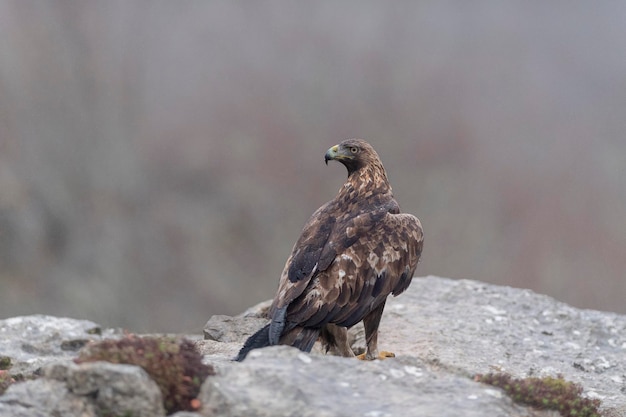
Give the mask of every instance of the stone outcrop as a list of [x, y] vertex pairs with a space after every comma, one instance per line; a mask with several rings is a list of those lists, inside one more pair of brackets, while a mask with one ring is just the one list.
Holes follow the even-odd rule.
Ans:
[[[221, 416], [460, 416], [555, 416], [555, 412], [538, 410], [516, 404], [501, 390], [474, 381], [473, 375], [494, 372], [505, 372], [521, 378], [563, 375], [565, 379], [582, 385], [585, 396], [601, 400], [603, 413], [608, 416], [626, 416], [626, 316], [611, 313], [577, 309], [545, 296], [526, 290], [491, 285], [474, 281], [427, 277], [415, 279], [407, 292], [396, 298], [389, 298], [380, 328], [379, 347], [396, 353], [397, 358], [370, 362], [324, 355], [317, 346], [310, 355], [289, 347], [279, 346], [252, 351], [243, 363], [230, 362], [247, 336], [263, 325], [267, 303], [262, 303], [237, 317], [213, 316], [205, 327], [205, 339], [196, 343], [206, 362], [216, 367], [217, 375], [208, 377], [201, 389], [198, 412], [178, 412], [176, 417]], [[88, 322], [39, 316], [0, 320], [0, 356], [10, 356], [14, 366], [7, 372], [31, 372], [40, 366], [39, 379], [13, 384], [0, 399], [0, 416], [100, 416], [105, 409], [119, 413], [132, 411], [133, 415], [163, 415], [159, 397], [146, 374], [138, 367], [104, 363], [72, 364], [76, 351], [66, 347], [119, 334], [110, 330], [88, 331], [99, 326]], [[354, 351], [361, 351], [364, 345], [362, 327], [356, 326], [350, 331]]]
[[140, 367], [99, 362], [76, 365], [71, 362], [60, 362], [44, 366], [43, 378], [13, 385], [0, 399], [0, 416], [78, 416], [88, 417], [101, 415], [118, 416], [124, 415], [142, 417], [164, 416], [161, 393], [158, 387]]
[[521, 407], [516, 405], [498, 390], [474, 382], [468, 377], [444, 371], [415, 357], [403, 356], [391, 361], [378, 361], [358, 363], [354, 360], [330, 356], [308, 355], [290, 347], [277, 346], [252, 352], [242, 365], [225, 368], [221, 374], [206, 381], [199, 398], [204, 405], [202, 412], [205, 416], [273, 417], [280, 416], [307, 417], [330, 416], [461, 416], [474, 417], [492, 416], [533, 415]]
[[121, 335], [121, 331], [112, 329], [103, 329], [97, 324], [90, 321], [39, 315], [31, 315], [0, 320], [0, 357], [7, 357], [11, 359], [11, 374], [32, 374], [48, 363], [55, 361], [74, 358], [77, 351], [90, 341], [96, 341]]

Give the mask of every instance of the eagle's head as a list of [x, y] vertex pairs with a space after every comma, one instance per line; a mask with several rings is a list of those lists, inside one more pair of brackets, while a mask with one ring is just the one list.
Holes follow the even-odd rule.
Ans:
[[349, 175], [364, 167], [370, 166], [382, 166], [378, 155], [371, 145], [360, 139], [347, 139], [329, 149], [325, 155], [325, 162], [327, 165], [329, 160], [336, 160], [342, 163], [347, 169]]

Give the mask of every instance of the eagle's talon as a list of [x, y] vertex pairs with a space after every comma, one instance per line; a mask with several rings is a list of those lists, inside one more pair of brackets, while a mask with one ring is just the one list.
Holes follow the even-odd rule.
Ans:
[[392, 352], [385, 351], [381, 351], [378, 355], [378, 357], [370, 359], [366, 357], [366, 353], [362, 353], [362, 354], [356, 356], [357, 359], [362, 360], [375, 360], [377, 359], [382, 360], [395, 357], [396, 355]]

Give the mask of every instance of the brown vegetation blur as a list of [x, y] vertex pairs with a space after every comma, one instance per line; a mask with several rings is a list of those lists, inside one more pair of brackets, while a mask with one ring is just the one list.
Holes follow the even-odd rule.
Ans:
[[340, 164], [323, 165], [325, 149], [348, 137], [369, 139], [383, 159], [402, 210], [418, 215], [425, 227], [425, 252], [417, 273], [478, 280], [533, 289], [580, 307], [626, 312], [626, 24], [626, 2], [354, 2], [28, 1], [0, 1], [0, 318], [38, 312], [89, 319], [107, 326], [125, 326], [137, 331], [197, 331], [213, 313], [233, 314], [273, 295], [283, 264], [306, 219], [319, 205], [332, 198], [346, 177]]

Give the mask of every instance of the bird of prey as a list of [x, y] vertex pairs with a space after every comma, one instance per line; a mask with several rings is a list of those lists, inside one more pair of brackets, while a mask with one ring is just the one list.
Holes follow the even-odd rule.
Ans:
[[387, 296], [400, 294], [409, 286], [421, 255], [423, 244], [423, 233], [420, 221], [413, 215], [400, 212], [399, 206], [393, 196], [386, 172], [377, 153], [367, 142], [357, 139], [348, 139], [330, 148], [325, 155], [326, 165], [331, 159], [340, 162], [347, 168], [348, 178], [334, 199], [320, 207], [308, 220], [287, 261], [281, 276], [277, 292], [269, 311], [270, 323], [248, 338], [235, 360], [242, 361], [251, 349], [278, 344], [292, 345], [308, 353], [320, 335], [325, 344], [343, 356], [354, 356], [347, 341], [347, 329], [363, 320], [365, 331], [366, 351], [359, 359], [371, 360], [394, 355], [387, 352], [378, 352], [377, 343], [378, 329]]

